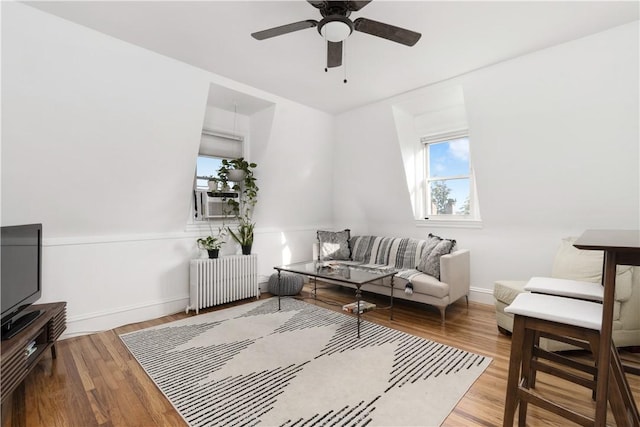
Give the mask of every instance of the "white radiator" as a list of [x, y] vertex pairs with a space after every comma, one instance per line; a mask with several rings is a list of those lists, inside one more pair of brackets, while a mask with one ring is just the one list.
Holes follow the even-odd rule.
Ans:
[[200, 309], [252, 297], [259, 297], [259, 292], [257, 272], [257, 255], [243, 255], [225, 256], [215, 259], [195, 259], [190, 262], [190, 301], [185, 312], [194, 309], [198, 313]]

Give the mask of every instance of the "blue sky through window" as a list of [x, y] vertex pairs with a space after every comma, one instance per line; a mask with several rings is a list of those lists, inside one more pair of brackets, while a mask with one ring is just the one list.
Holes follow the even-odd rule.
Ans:
[[[446, 184], [451, 190], [449, 197], [456, 200], [454, 212], [455, 213], [462, 208], [465, 202], [469, 198], [470, 186], [470, 178], [469, 141], [467, 137], [457, 139], [428, 144], [429, 154], [429, 178], [435, 178], [442, 177]], [[450, 179], [451, 177], [462, 177], [458, 179]]]
[[470, 170], [469, 163], [469, 143], [468, 138], [461, 138], [455, 140], [429, 144], [429, 161], [429, 169], [431, 177], [443, 176], [444, 177], [460, 175], [468, 175]]
[[[217, 176], [217, 172], [222, 164], [222, 159], [206, 156], [198, 156], [196, 174], [198, 177], [203, 176]], [[201, 179], [197, 179], [197, 188], [206, 188], [208, 184], [207, 185], [207, 180]]]

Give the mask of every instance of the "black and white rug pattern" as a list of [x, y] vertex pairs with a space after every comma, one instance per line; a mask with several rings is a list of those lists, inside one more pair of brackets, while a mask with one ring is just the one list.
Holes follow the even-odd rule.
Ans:
[[490, 358], [458, 349], [365, 321], [361, 325], [361, 339], [356, 338], [356, 318], [293, 299], [282, 299], [281, 311], [277, 310], [277, 298], [270, 298], [122, 335], [121, 339], [160, 389], [190, 426], [363, 426], [368, 425], [395, 426], [399, 425], [424, 426], [440, 425], [468, 389], [491, 362]]

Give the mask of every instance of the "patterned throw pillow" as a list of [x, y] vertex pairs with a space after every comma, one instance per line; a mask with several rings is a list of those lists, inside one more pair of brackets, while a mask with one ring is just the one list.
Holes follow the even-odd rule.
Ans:
[[351, 250], [349, 245], [350, 233], [350, 229], [346, 229], [339, 232], [335, 232], [318, 230], [317, 233], [319, 244], [319, 256], [321, 261], [330, 260], [351, 260]]
[[432, 251], [443, 239], [438, 236], [436, 236], [430, 233], [427, 238], [426, 243], [422, 253], [422, 257], [416, 269], [424, 273], [427, 268], [427, 261], [429, 256]]
[[[435, 238], [440, 239], [427, 256], [422, 259], [417, 269], [423, 272], [440, 280], [440, 257], [450, 253], [456, 244], [456, 240], [447, 239], [443, 239], [437, 236], [430, 235], [429, 238]], [[425, 255], [428, 248], [425, 248]]]

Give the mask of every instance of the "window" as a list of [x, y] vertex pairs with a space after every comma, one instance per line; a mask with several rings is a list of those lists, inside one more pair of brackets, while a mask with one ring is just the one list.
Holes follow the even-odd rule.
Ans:
[[427, 88], [415, 97], [408, 98], [393, 106], [393, 112], [410, 201], [417, 227], [441, 227], [482, 228], [480, 218], [473, 166], [471, 161], [470, 150], [472, 142], [469, 136], [470, 126], [467, 119], [463, 87], [458, 84], [446, 84]]
[[208, 195], [209, 186], [208, 179], [211, 176], [216, 177], [223, 159], [232, 159], [244, 156], [244, 139], [243, 137], [205, 129], [202, 133], [201, 141], [196, 166], [194, 184], [194, 194], [192, 206], [192, 217], [195, 223], [205, 220], [220, 220], [223, 216], [223, 205], [226, 199], [222, 197]]
[[425, 219], [479, 219], [475, 193], [475, 185], [473, 177], [473, 171], [469, 154], [469, 135], [464, 131], [420, 138], [424, 145], [425, 173], [425, 193], [423, 210]]
[[200, 154], [198, 156], [196, 170], [196, 190], [204, 190], [208, 189], [208, 176], [216, 176], [218, 170], [221, 166], [223, 158]]
[[222, 159], [231, 159], [243, 157], [243, 137], [204, 129], [202, 134], [196, 168], [196, 190], [203, 190], [208, 188], [208, 176], [217, 176], [217, 172], [221, 165]]

